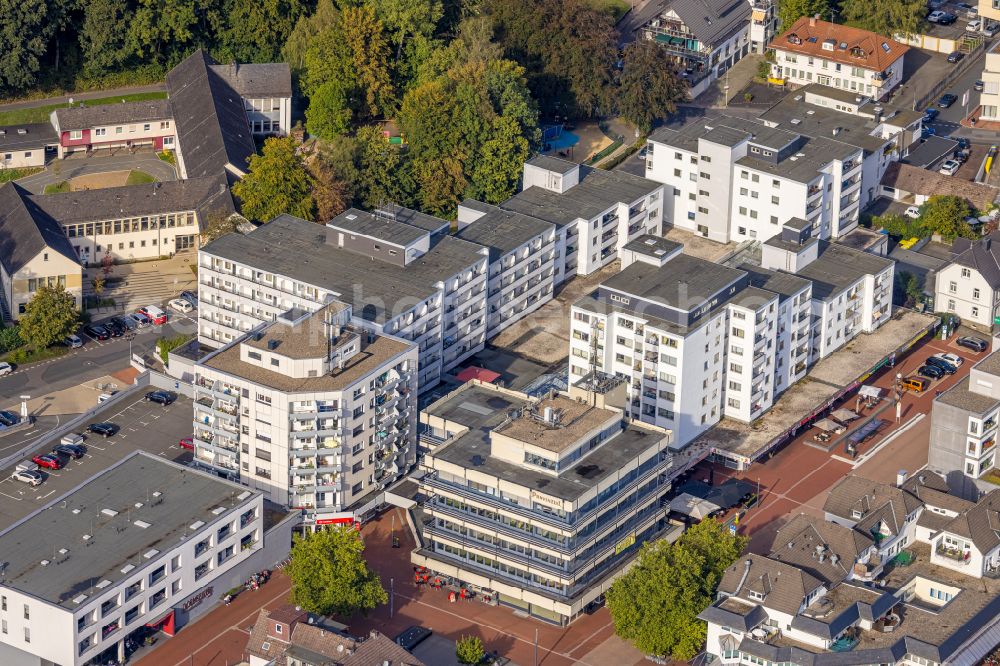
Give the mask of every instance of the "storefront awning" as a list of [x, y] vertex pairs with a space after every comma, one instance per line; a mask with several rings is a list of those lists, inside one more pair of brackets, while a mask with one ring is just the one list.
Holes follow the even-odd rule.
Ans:
[[684, 493], [673, 499], [670, 504], [671, 511], [686, 515], [698, 520], [704, 519], [713, 513], [721, 510], [721, 507], [713, 503], [686, 493]]
[[165, 635], [172, 637], [175, 635], [175, 611], [171, 609], [153, 621], [146, 623], [145, 626], [156, 629], [162, 630]]
[[859, 418], [859, 415], [849, 409], [841, 408], [832, 413], [831, 416], [835, 419], [843, 423], [846, 423]]
[[864, 385], [866, 386], [861, 386], [857, 394], [862, 397], [869, 397], [877, 399], [881, 396], [882, 389], [874, 386]]
[[815, 428], [828, 432], [840, 432], [844, 430], [843, 426], [830, 419], [823, 419], [813, 424]]

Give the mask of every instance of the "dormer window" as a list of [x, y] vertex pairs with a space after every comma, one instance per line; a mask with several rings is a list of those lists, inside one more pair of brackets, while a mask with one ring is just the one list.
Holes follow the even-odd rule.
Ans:
[[858, 519], [862, 518], [863, 514], [863, 512], [859, 509], [855, 509], [853, 510], [852, 511], [852, 518], [857, 519]]
[[283, 633], [283, 626], [280, 624], [275, 623], [275, 633], [279, 635]]
[[749, 590], [748, 593], [749, 598], [756, 600], [764, 600], [764, 594], [760, 592], [753, 590]]

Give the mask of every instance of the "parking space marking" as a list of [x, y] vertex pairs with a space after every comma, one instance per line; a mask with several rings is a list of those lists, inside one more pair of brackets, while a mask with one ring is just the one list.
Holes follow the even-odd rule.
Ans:
[[22, 501], [22, 498], [13, 496], [8, 494], [1, 491], [0, 490], [0, 495], [4, 495], [3, 496], [16, 501]]
[[35, 499], [38, 501], [44, 500], [46, 498], [55, 493], [55, 488], [44, 495], [38, 496], [37, 495]]

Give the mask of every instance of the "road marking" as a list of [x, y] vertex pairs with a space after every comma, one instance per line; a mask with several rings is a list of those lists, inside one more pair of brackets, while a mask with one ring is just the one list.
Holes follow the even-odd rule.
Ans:
[[15, 497], [1, 491], [0, 490], [0, 495], [7, 497], [16, 501], [22, 501], [22, 498], [18, 497]]
[[38, 496], [36, 496], [36, 500], [40, 501], [55, 493], [55, 488], [44, 495]]

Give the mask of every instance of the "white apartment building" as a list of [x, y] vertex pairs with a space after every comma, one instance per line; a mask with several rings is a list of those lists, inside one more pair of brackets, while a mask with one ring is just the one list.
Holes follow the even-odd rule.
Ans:
[[441, 375], [481, 348], [485, 340], [488, 249], [444, 234], [428, 231], [415, 224], [438, 228], [447, 222], [402, 209], [378, 216], [351, 208], [324, 227], [285, 214], [247, 234], [229, 234], [205, 246], [199, 254], [199, 341], [214, 348], [225, 345], [292, 308], [314, 311], [332, 299], [350, 305], [356, 321], [372, 331], [411, 340], [419, 346], [420, 372], [418, 383], [422, 391], [438, 383]]
[[[808, 337], [811, 344], [808, 364], [812, 364], [829, 355], [863, 332], [869, 334], [888, 321], [892, 313], [892, 293], [895, 261], [834, 242], [816, 239], [808, 222], [792, 219], [784, 227], [781, 236], [772, 238], [762, 245], [761, 267], [791, 273], [811, 281], [812, 329]], [[806, 338], [797, 338], [797, 342], [804, 342]]]
[[0, 548], [5, 562], [0, 586], [0, 662], [7, 666], [80, 666], [117, 644], [120, 659], [124, 654], [124, 638], [135, 630], [150, 625], [173, 631], [177, 615], [197, 605], [198, 594], [262, 547], [264, 506], [262, 494], [195, 470], [138, 451], [68, 492], [0, 534]]
[[782, 235], [763, 244], [761, 267], [731, 268], [686, 255], [652, 237], [628, 247], [630, 264], [572, 306], [569, 372], [571, 386], [595, 371], [626, 378], [631, 417], [672, 430], [679, 446], [689, 442], [725, 417], [749, 423], [767, 411], [780, 393], [804, 376], [810, 366], [862, 332], [870, 332], [890, 319], [893, 261], [813, 237], [810, 225], [794, 219], [782, 228]]
[[255, 136], [286, 136], [291, 129], [292, 99], [293, 94], [290, 66], [286, 63], [232, 63], [211, 65], [212, 71], [222, 77], [241, 97], [251, 130]]
[[774, 53], [771, 76], [792, 84], [801, 85], [816, 83], [882, 100], [902, 81], [904, 59], [909, 47], [890, 38], [862, 29], [803, 16], [790, 26], [768, 46]]
[[552, 298], [556, 278], [557, 230], [554, 224], [473, 200], [468, 200], [460, 204], [457, 211], [458, 237], [489, 248], [490, 258], [487, 291], [488, 309], [486, 334], [487, 338], [493, 337], [505, 328], [528, 315]]
[[555, 285], [560, 284], [575, 275], [587, 275], [615, 261], [626, 244], [644, 234], [660, 235], [662, 229], [664, 190], [663, 184], [623, 172], [600, 170], [550, 156], [537, 156], [525, 163], [521, 191], [500, 204], [500, 208], [554, 224], [557, 228]]
[[370, 496], [401, 477], [416, 462], [416, 390], [417, 348], [414, 343], [369, 331], [354, 324], [349, 305], [333, 302], [313, 312], [292, 310], [200, 360], [195, 367], [194, 441], [196, 463], [260, 491], [277, 504], [306, 511], [307, 524], [361, 507]]
[[757, 121], [720, 117], [687, 126], [680, 130], [659, 129], [649, 137], [646, 171], [647, 178], [667, 184], [666, 222], [718, 242], [764, 241], [781, 232], [781, 225], [791, 218], [799, 217], [811, 221], [819, 238], [829, 238], [846, 234], [857, 225], [859, 215], [863, 149], [822, 136], [810, 137], [788, 130], [770, 127]]
[[936, 273], [935, 294], [935, 304], [939, 310], [956, 314], [966, 323], [986, 331], [992, 330], [1000, 310], [1000, 233], [995, 232], [976, 241], [960, 238], [954, 240], [952, 261]]

